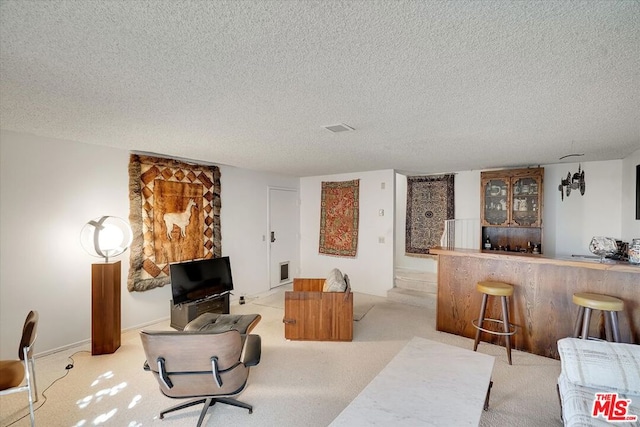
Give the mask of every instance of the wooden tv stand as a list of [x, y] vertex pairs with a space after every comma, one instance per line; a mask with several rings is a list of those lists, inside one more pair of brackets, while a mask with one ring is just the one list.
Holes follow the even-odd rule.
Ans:
[[226, 293], [218, 297], [200, 301], [174, 305], [172, 299], [170, 302], [171, 317], [170, 326], [175, 329], [179, 330], [183, 330], [187, 323], [205, 313], [212, 313], [229, 314], [229, 293]]

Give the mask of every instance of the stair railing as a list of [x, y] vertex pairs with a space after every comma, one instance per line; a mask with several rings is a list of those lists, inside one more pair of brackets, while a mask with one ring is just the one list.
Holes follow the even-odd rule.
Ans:
[[444, 231], [441, 238], [441, 247], [448, 249], [460, 248], [473, 249], [480, 249], [481, 244], [480, 239], [481, 234], [480, 229], [480, 219], [452, 219], [444, 221]]

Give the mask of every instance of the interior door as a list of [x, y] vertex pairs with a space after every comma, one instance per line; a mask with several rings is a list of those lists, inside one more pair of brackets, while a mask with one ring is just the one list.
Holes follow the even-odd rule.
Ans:
[[298, 191], [294, 189], [269, 188], [269, 232], [267, 236], [269, 251], [269, 263], [270, 289], [292, 282], [293, 278], [299, 271], [299, 216]]

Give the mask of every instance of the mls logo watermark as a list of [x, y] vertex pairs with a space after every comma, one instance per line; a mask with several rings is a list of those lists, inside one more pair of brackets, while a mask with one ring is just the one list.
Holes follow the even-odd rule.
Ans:
[[631, 402], [631, 399], [618, 398], [618, 393], [596, 393], [593, 405], [591, 417], [596, 418], [601, 416], [609, 422], [623, 422], [638, 421], [638, 415], [628, 414], [628, 408]]

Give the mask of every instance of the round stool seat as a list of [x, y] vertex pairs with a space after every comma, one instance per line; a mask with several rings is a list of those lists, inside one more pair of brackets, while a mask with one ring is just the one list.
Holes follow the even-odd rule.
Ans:
[[477, 290], [484, 294], [495, 296], [511, 296], [513, 293], [513, 286], [509, 284], [501, 282], [487, 281], [477, 282]]
[[580, 306], [603, 311], [622, 311], [624, 308], [624, 303], [621, 299], [606, 295], [590, 293], [575, 293], [573, 296], [573, 303]]

